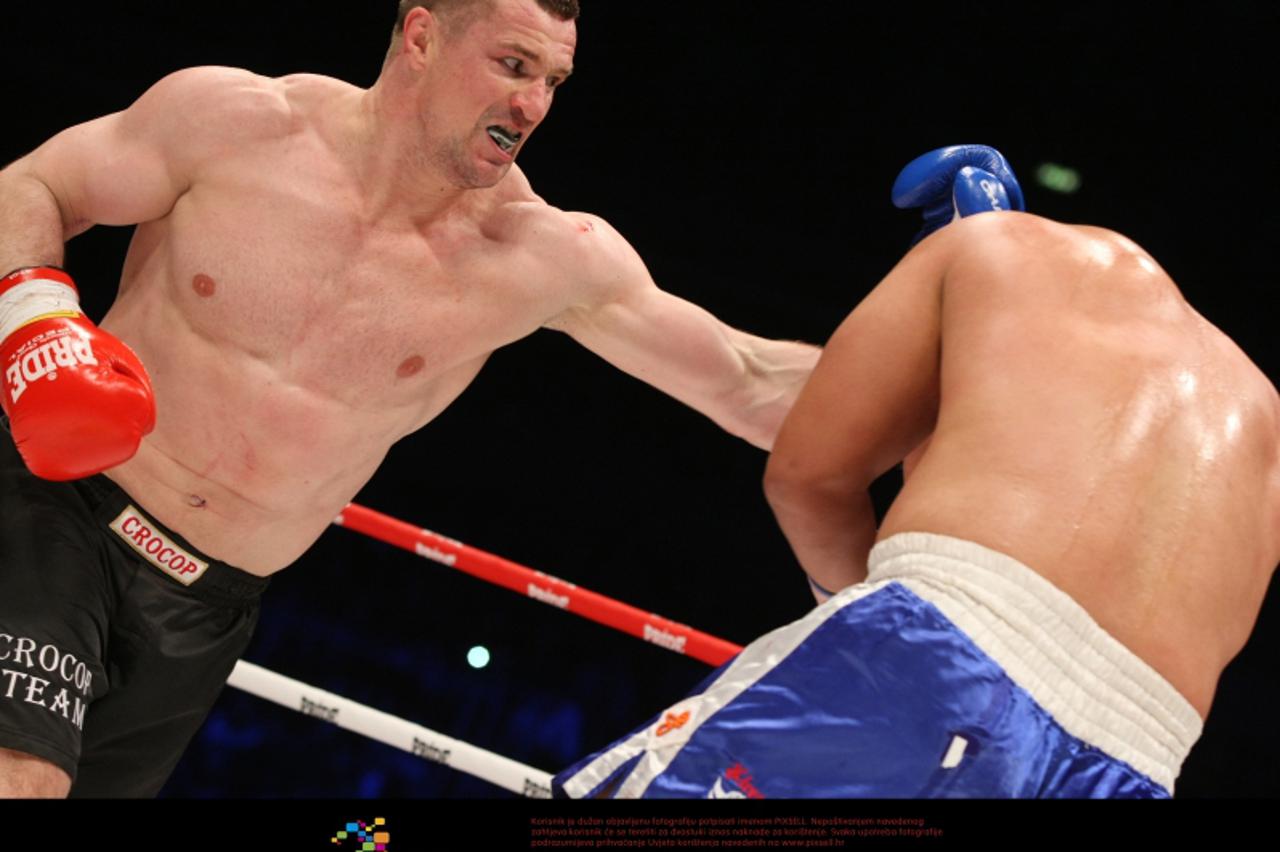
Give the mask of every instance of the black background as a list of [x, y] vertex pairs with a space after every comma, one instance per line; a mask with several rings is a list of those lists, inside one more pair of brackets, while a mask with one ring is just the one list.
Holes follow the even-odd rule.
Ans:
[[[979, 141], [1001, 149], [1019, 173], [1032, 212], [1121, 230], [1152, 252], [1204, 315], [1225, 330], [1270, 377], [1278, 371], [1274, 304], [1277, 176], [1276, 13], [1260, 5], [1073, 4], [1027, 11], [1027, 4], [919, 5], [585, 2], [575, 74], [520, 158], [523, 169], [550, 204], [602, 214], [632, 241], [661, 286], [758, 335], [821, 342], [906, 249], [918, 223], [887, 200], [894, 174], [913, 156], [944, 144]], [[740, 644], [805, 612], [811, 604], [804, 582], [761, 497], [764, 454], [552, 333], [543, 332], [497, 353], [471, 389], [433, 424], [396, 447], [358, 501]], [[356, 535], [332, 528], [302, 560], [274, 580], [249, 660], [549, 771], [607, 743], [677, 698], [707, 672], [706, 667]], [[319, 72], [367, 87], [377, 75], [395, 14], [392, 0], [329, 5], [284, 0], [268, 3], [144, 4], [131, 1], [5, 11], [12, 29], [2, 54], [4, 115], [0, 160], [17, 158], [62, 127], [125, 107], [164, 73], [194, 64], [232, 65], [267, 75]], [[229, 689], [166, 789], [172, 797], [462, 798], [506, 795], [486, 784]], [[1280, 795], [1279, 602], [1273, 589], [1250, 644], [1224, 675], [1213, 713], [1179, 780], [1179, 798]], [[68, 259], [91, 316], [100, 317], [113, 297], [129, 230], [99, 228], [71, 242]], [[1050, 160], [1079, 170], [1084, 184], [1075, 195], [1057, 195], [1035, 184], [1035, 167]], [[465, 666], [465, 650], [483, 642], [495, 658], [482, 672]]]

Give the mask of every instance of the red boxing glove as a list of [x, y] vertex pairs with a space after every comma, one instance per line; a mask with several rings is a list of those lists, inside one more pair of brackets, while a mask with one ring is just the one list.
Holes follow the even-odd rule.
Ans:
[[0, 365], [4, 373], [3, 409], [10, 419], [10, 429], [18, 449], [32, 473], [48, 480], [68, 480], [86, 477], [123, 463], [135, 454], [143, 436], [155, 427], [155, 404], [149, 378], [138, 357], [121, 341], [97, 327], [79, 311], [78, 294], [68, 274], [54, 268], [33, 268], [12, 273], [0, 280]]

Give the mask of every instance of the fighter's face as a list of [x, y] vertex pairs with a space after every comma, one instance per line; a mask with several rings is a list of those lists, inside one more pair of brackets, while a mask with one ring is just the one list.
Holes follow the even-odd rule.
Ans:
[[491, 7], [462, 32], [441, 33], [436, 61], [439, 72], [423, 106], [424, 130], [430, 139], [429, 155], [458, 185], [469, 189], [494, 185], [505, 175], [525, 141], [547, 115], [556, 88], [571, 74], [577, 29], [572, 21], [559, 21], [531, 0], [493, 0]]

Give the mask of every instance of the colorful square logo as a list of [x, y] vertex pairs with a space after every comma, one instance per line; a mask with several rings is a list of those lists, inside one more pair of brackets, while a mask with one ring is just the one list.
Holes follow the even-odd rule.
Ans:
[[342, 849], [358, 850], [358, 852], [388, 852], [389, 848], [390, 833], [386, 829], [386, 819], [378, 816], [370, 824], [363, 821], [349, 822], [331, 838], [331, 843]]

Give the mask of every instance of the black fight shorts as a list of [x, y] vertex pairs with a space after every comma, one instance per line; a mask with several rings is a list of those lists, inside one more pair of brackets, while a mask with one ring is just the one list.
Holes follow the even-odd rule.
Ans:
[[28, 473], [6, 430], [0, 430], [0, 747], [49, 760], [73, 778], [72, 797], [150, 797], [159, 792], [191, 738], [203, 722], [253, 633], [266, 580], [210, 559], [142, 512], [123, 491], [102, 475], [64, 484], [41, 480]]

